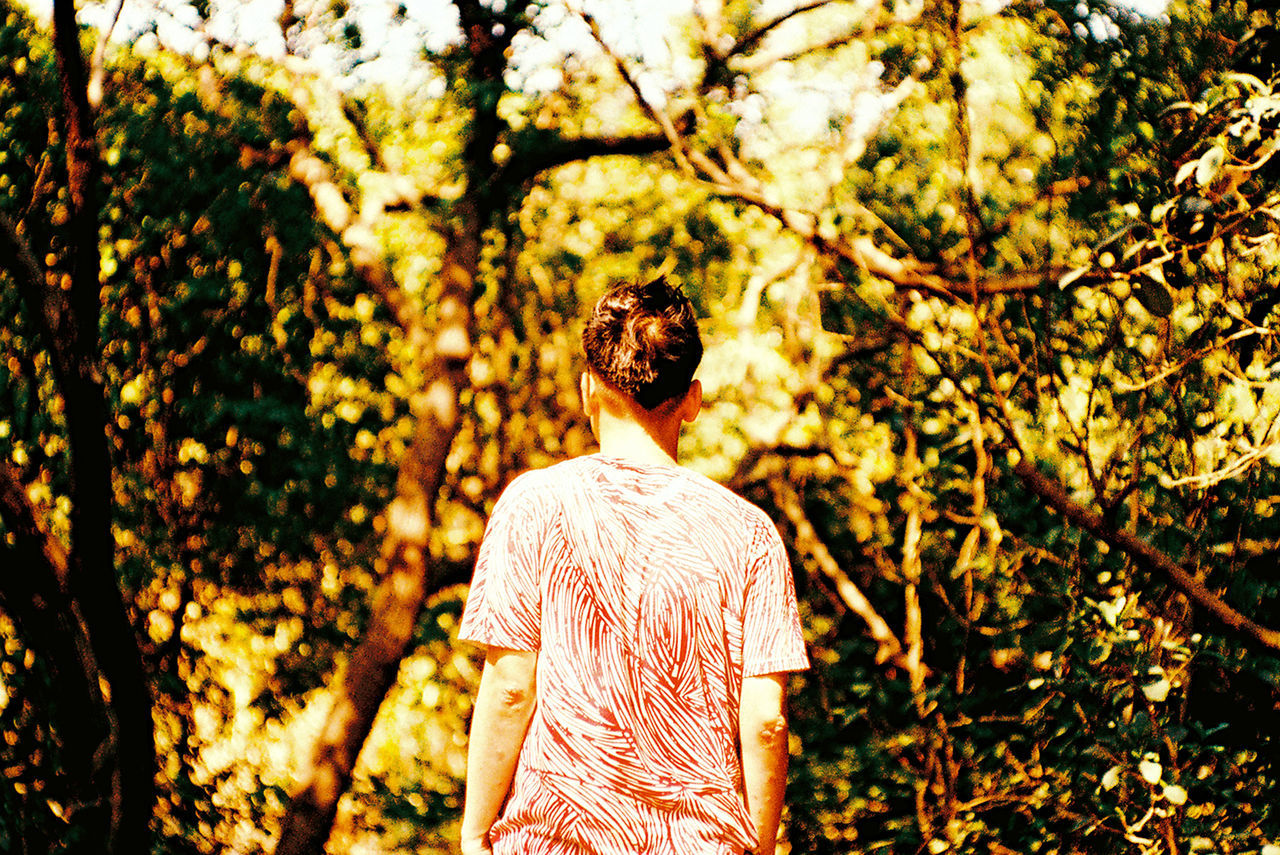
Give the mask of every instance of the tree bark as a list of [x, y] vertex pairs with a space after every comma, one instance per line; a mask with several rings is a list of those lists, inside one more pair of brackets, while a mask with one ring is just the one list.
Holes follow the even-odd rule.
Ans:
[[603, 154], [649, 154], [663, 147], [657, 138], [557, 140], [537, 161], [497, 170], [492, 153], [508, 125], [496, 114], [511, 41], [530, 21], [525, 11], [494, 10], [477, 0], [455, 0], [466, 41], [465, 87], [471, 118], [462, 157], [467, 180], [465, 196], [451, 207], [455, 217], [446, 230], [446, 255], [442, 269], [443, 293], [436, 326], [430, 333], [388, 269], [368, 228], [337, 193], [330, 169], [303, 145], [296, 146], [291, 159], [290, 173], [309, 188], [321, 217], [342, 237], [357, 273], [391, 312], [410, 341], [410, 352], [426, 347], [433, 356], [426, 385], [410, 400], [417, 428], [399, 468], [395, 497], [389, 506], [382, 554], [388, 569], [376, 592], [371, 622], [351, 659], [322, 731], [284, 817], [274, 855], [318, 855], [325, 850], [340, 799], [350, 785], [355, 763], [381, 702], [394, 683], [400, 661], [409, 649], [420, 610], [434, 586], [428, 546], [435, 501], [443, 480], [445, 460], [459, 426], [458, 397], [467, 382], [466, 367], [470, 356], [472, 295], [480, 274], [482, 237], [532, 178], [545, 169]]
[[103, 700], [111, 732], [103, 757], [103, 784], [111, 794], [112, 819], [108, 839], [96, 843], [108, 853], [144, 853], [150, 850], [150, 821], [154, 805], [155, 749], [151, 699], [139, 648], [115, 577], [111, 469], [106, 431], [109, 413], [98, 369], [100, 299], [98, 229], [100, 164], [87, 92], [88, 79], [72, 0], [54, 0], [54, 37], [63, 101], [70, 210], [71, 286], [57, 337], [49, 344], [65, 407], [71, 468], [71, 542], [67, 575], [70, 597], [81, 615], [104, 690]]
[[[395, 498], [390, 502], [382, 553], [388, 569], [376, 592], [370, 625], [353, 654], [307, 768], [284, 815], [275, 855], [320, 855], [330, 834], [340, 798], [349, 787], [358, 754], [412, 640], [417, 620], [431, 586], [429, 539], [435, 502], [443, 479], [445, 460], [459, 425], [458, 396], [467, 381], [466, 368], [470, 355], [472, 290], [480, 272], [482, 237], [496, 210], [504, 209], [509, 200], [498, 197], [512, 188], [494, 183], [492, 153], [504, 123], [497, 116], [497, 95], [501, 87], [509, 42], [526, 23], [519, 15], [491, 11], [474, 0], [459, 0], [458, 7], [467, 43], [471, 122], [463, 159], [468, 179], [466, 194], [456, 207], [457, 219], [446, 230], [446, 255], [441, 273], [443, 289], [436, 328], [427, 336], [422, 320], [409, 307], [392, 276], [361, 228], [349, 228], [351, 218], [338, 209], [320, 213], [335, 220], [360, 274], [391, 311], [410, 340], [430, 341], [432, 362], [425, 386], [410, 401], [416, 421], [414, 438], [399, 466]], [[307, 181], [317, 204], [334, 194], [323, 192], [326, 175], [311, 166], [305, 152], [297, 152], [292, 165], [295, 176]]]

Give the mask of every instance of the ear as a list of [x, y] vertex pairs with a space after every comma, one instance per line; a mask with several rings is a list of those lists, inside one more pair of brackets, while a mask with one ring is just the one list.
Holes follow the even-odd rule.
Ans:
[[584, 413], [590, 418], [594, 418], [598, 413], [600, 404], [596, 388], [596, 381], [589, 371], [584, 371], [581, 375], [579, 384], [581, 401]]
[[702, 406], [703, 396], [702, 384], [699, 379], [694, 379], [679, 407], [681, 421], [691, 423], [698, 417]]

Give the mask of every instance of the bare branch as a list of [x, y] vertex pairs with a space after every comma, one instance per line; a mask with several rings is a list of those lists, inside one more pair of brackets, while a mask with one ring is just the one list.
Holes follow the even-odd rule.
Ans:
[[[967, 235], [944, 253], [944, 257], [949, 261], [968, 255], [976, 242], [977, 247], [983, 250], [989, 249], [993, 241], [1013, 230], [1021, 218], [1035, 211], [1038, 206], [1045, 203], [1051, 204], [1062, 197], [1069, 196], [1089, 186], [1091, 182], [1087, 177], [1077, 177], [1056, 181], [1045, 187], [1039, 192], [1018, 203], [995, 224], [987, 227], [982, 227], [972, 239]], [[1065, 273], [1065, 268], [1058, 275]]]
[[534, 151], [516, 160], [509, 161], [499, 173], [498, 180], [518, 185], [545, 171], [574, 162], [583, 161], [596, 157], [614, 155], [649, 155], [668, 149], [670, 145], [668, 138], [662, 134], [615, 137], [556, 137], [545, 142]]
[[150, 849], [150, 825], [155, 799], [155, 739], [151, 696], [137, 640], [127, 614], [115, 570], [115, 543], [111, 528], [113, 508], [112, 472], [106, 432], [109, 415], [100, 374], [99, 330], [101, 305], [99, 238], [101, 163], [87, 90], [88, 80], [73, 0], [53, 0], [53, 40], [61, 88], [69, 216], [65, 233], [71, 266], [66, 322], [50, 345], [58, 384], [65, 406], [69, 455], [73, 466], [70, 521], [72, 533], [68, 583], [71, 598], [83, 620], [91, 653], [104, 683], [103, 710], [110, 724], [110, 742], [103, 754], [103, 780], [110, 791], [111, 812], [109, 832], [101, 844], [105, 853], [140, 852]]
[[[964, 613], [964, 626], [968, 629], [978, 617], [979, 609], [975, 609], [975, 595], [974, 562], [984, 529], [982, 521], [988, 505], [986, 484], [992, 465], [991, 456], [986, 447], [982, 417], [979, 408], [970, 401], [966, 401], [969, 405], [969, 421], [975, 460], [974, 472], [970, 482], [973, 499], [971, 510], [972, 523], [958, 553], [955, 565], [956, 573], [963, 581]], [[961, 652], [956, 671], [956, 681], [957, 693], [963, 693], [965, 684], [965, 665], [967, 661], [967, 648]], [[994, 558], [996, 544], [993, 539], [989, 547]]]
[[289, 146], [291, 153], [288, 170], [291, 177], [308, 189], [321, 221], [340, 239], [357, 274], [391, 311], [401, 329], [407, 333], [413, 331], [419, 324], [418, 313], [408, 304], [391, 271], [375, 234], [369, 224], [358, 218], [348, 202], [329, 165], [316, 155], [304, 141], [293, 141]]
[[1170, 480], [1163, 485], [1170, 487], [1190, 486], [1202, 490], [1213, 486], [1224, 480], [1239, 477], [1254, 464], [1280, 450], [1280, 439], [1257, 446], [1250, 446], [1244, 453], [1227, 465], [1209, 472]]
[[819, 570], [832, 582], [841, 601], [864, 621], [871, 637], [877, 644], [876, 662], [880, 663], [889, 662], [911, 673], [916, 673], [921, 667], [918, 662], [909, 660], [903, 645], [874, 607], [836, 560], [808, 518], [798, 494], [782, 478], [772, 478], [769, 485], [779, 509], [783, 511], [795, 532], [795, 547], [813, 559]]
[[[641, 88], [623, 60], [604, 40], [594, 19], [588, 14], [579, 12], [600, 47], [612, 61], [619, 74], [634, 94], [639, 105], [661, 129], [681, 170], [687, 175], [721, 197], [747, 203], [772, 216], [828, 259], [849, 263], [874, 276], [891, 282], [900, 289], [915, 289], [950, 299], [962, 299], [967, 295], [980, 296], [1040, 289], [1047, 281], [1055, 281], [1066, 270], [1052, 269], [979, 277], [971, 264], [963, 271], [952, 271], [924, 263], [913, 257], [899, 258], [881, 249], [869, 235], [845, 236], [819, 228], [817, 215], [784, 206], [768, 198], [760, 182], [722, 147], [716, 154], [726, 159], [723, 166], [687, 143], [669, 114], [646, 98]], [[830, 0], [810, 5], [814, 8]]]
[[731, 67], [735, 70], [749, 72], [757, 71], [783, 63], [790, 62], [828, 52], [851, 44], [854, 40], [867, 38], [885, 30], [887, 25], [876, 22], [865, 22], [852, 28], [840, 34], [831, 36], [823, 41], [772, 55], [739, 56]]
[[[375, 222], [388, 210], [419, 206], [434, 198], [417, 190], [406, 177], [389, 174], [380, 176], [383, 180], [371, 181], [355, 204], [349, 202], [330, 165], [313, 151], [308, 129], [303, 119], [295, 129], [297, 136], [283, 146], [283, 155], [277, 150], [262, 152], [247, 150], [247, 154], [274, 166], [286, 156], [288, 175], [308, 190], [320, 220], [339, 238], [357, 274], [389, 309], [403, 331], [410, 333], [419, 322], [418, 313], [407, 305], [373, 229]], [[225, 102], [217, 72], [205, 64], [197, 73], [197, 91], [204, 105], [214, 113], [225, 116], [234, 106]], [[300, 83], [291, 90], [290, 97], [303, 115], [318, 108], [308, 88], [313, 81], [305, 62], [289, 56], [284, 65]], [[380, 152], [368, 129], [349, 100], [339, 92], [340, 108], [355, 129], [373, 163], [385, 172]]]
[[26, 648], [38, 652], [53, 674], [48, 687], [55, 702], [51, 710], [52, 724], [63, 748], [60, 754], [71, 791], [81, 804], [74, 810], [97, 816], [105, 832], [109, 811], [104, 794], [94, 781], [96, 762], [109, 745], [110, 724], [106, 719], [96, 660], [92, 653], [83, 621], [71, 600], [69, 590], [69, 558], [65, 546], [43, 526], [10, 460], [0, 457], [0, 517], [10, 538], [0, 548], [6, 568], [22, 568], [0, 573], [0, 605], [15, 624]]
[[1254, 336], [1265, 337], [1275, 336], [1278, 332], [1262, 327], [1250, 327], [1233, 333], [1219, 341], [1191, 353], [1178, 362], [1166, 365], [1150, 377], [1136, 383], [1130, 383], [1120, 380], [1113, 382], [1113, 388], [1117, 391], [1123, 393], [1141, 392], [1150, 388], [1165, 379], [1184, 370], [1191, 364], [1219, 351], [1226, 345], [1232, 342]]
[[578, 14], [587, 25], [595, 41], [612, 61], [622, 79], [632, 91], [638, 103], [646, 113], [660, 128], [682, 170], [695, 179], [699, 177], [699, 173], [690, 162], [691, 152], [668, 114], [656, 106], [644, 96], [643, 91], [623, 60], [604, 40], [596, 20], [589, 14], [579, 11]]
[[1023, 457], [1013, 466], [1013, 470], [1028, 488], [1073, 524], [1128, 555], [1140, 566], [1147, 570], [1164, 576], [1172, 585], [1228, 629], [1273, 650], [1280, 650], [1280, 631], [1259, 625], [1233, 608], [1206, 587], [1202, 582], [1167, 555], [1131, 533], [1111, 526], [1098, 514], [1074, 501], [1059, 483], [1043, 474]]
[[97, 241], [98, 199], [100, 166], [91, 111], [87, 97], [87, 75], [80, 48], [74, 3], [69, 0], [55, 0], [53, 13], [54, 37], [65, 116], [67, 187], [70, 213], [68, 223], [71, 264], [70, 306], [74, 349], [90, 350], [95, 347], [98, 333], [99, 286], [99, 255]]
[[800, 15], [845, 0], [811, 0], [762, 24], [738, 40], [720, 59], [727, 60], [732, 57], [749, 52], [770, 33], [787, 21]]
[[366, 154], [377, 170], [387, 173], [394, 172], [387, 164], [381, 148], [358, 104], [347, 93], [340, 93], [341, 111], [354, 130]]
[[748, 189], [737, 183], [713, 183], [704, 181], [719, 195], [747, 203], [772, 216], [825, 257], [851, 264], [872, 275], [886, 280], [903, 290], [917, 290], [950, 299], [965, 299], [966, 291], [983, 296], [1039, 289], [1065, 271], [1056, 269], [1030, 271], [975, 278], [971, 283], [967, 273], [939, 270], [914, 258], [899, 258], [881, 249], [870, 236], [845, 237], [818, 229], [815, 215], [775, 204], [759, 193]]
[[444, 289], [433, 339], [428, 349], [432, 360], [427, 384], [409, 401], [416, 421], [412, 442], [400, 460], [395, 497], [387, 508], [382, 554], [387, 569], [375, 592], [369, 627], [350, 658], [348, 668], [336, 692], [323, 729], [285, 815], [275, 855], [310, 855], [324, 850], [341, 797], [350, 785], [355, 763], [387, 691], [394, 682], [400, 663], [412, 640], [435, 566], [428, 547], [436, 500], [444, 475], [444, 463], [460, 423], [457, 398], [466, 381], [466, 367], [470, 351], [470, 293], [479, 260], [478, 225], [470, 219], [466, 227], [449, 232], [442, 274]]
[[103, 94], [103, 88], [105, 77], [105, 64], [106, 52], [109, 41], [123, 9], [124, 0], [116, 0], [108, 26], [100, 32], [90, 63], [90, 74], [87, 89], [88, 102], [95, 110], [100, 106]]
[[[923, 468], [918, 453], [918, 438], [911, 419], [911, 412], [906, 412], [903, 426], [904, 448], [901, 456], [899, 478], [906, 491], [902, 504], [906, 512], [900, 569], [904, 584], [904, 620], [903, 637], [907, 647], [905, 655], [910, 685], [917, 714], [923, 717], [927, 712], [927, 700], [924, 693], [924, 682], [928, 669], [922, 664], [923, 646], [923, 617], [919, 592], [922, 569], [920, 546], [922, 534], [922, 507], [928, 503], [917, 482]], [[916, 361], [912, 348], [905, 348], [899, 353], [903, 366], [904, 388], [910, 388], [916, 376]]]
[[[309, 769], [300, 778], [282, 823], [275, 855], [310, 855], [323, 851], [342, 797], [351, 783], [356, 760], [415, 634], [416, 625], [437, 568], [430, 554], [429, 538], [446, 459], [460, 425], [459, 396], [466, 384], [471, 345], [471, 302], [481, 267], [481, 243], [487, 227], [513, 203], [492, 180], [492, 155], [501, 124], [494, 99], [479, 97], [471, 104], [470, 134], [462, 150], [468, 186], [454, 208], [457, 220], [445, 228], [445, 247], [434, 326], [428, 331], [420, 312], [405, 298], [379, 251], [368, 217], [378, 208], [362, 209], [356, 222], [328, 167], [299, 141], [290, 164], [313, 193], [329, 194], [334, 218], [358, 268], [395, 314], [410, 338], [408, 350], [426, 360], [424, 385], [409, 397], [416, 426], [410, 446], [400, 460], [395, 495], [387, 509], [382, 555], [386, 570], [375, 594], [370, 623], [354, 652], [312, 751]], [[528, 21], [520, 14], [499, 21], [488, 7], [470, 0], [457, 3], [472, 62], [471, 79], [477, 90], [493, 91], [501, 86], [509, 38]]]

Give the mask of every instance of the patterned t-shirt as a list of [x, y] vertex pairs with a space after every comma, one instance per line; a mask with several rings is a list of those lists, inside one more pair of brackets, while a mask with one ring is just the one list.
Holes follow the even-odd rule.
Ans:
[[538, 652], [537, 701], [507, 803], [491, 831], [494, 855], [726, 855], [756, 846], [754, 827], [745, 808], [737, 740], [741, 678], [808, 668], [788, 559], [776, 530], [764, 512], [707, 478], [682, 468], [636, 464], [591, 454], [519, 476], [500, 496], [483, 539], [460, 633], [463, 638], [491, 646]]

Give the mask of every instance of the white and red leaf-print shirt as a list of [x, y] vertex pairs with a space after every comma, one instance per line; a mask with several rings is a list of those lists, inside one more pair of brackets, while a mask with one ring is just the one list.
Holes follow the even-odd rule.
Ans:
[[726, 855], [755, 847], [755, 832], [744, 803], [736, 724], [742, 678], [808, 668], [789, 562], [775, 527], [761, 510], [712, 481], [685, 468], [636, 464], [596, 453], [523, 474], [509, 485], [494, 508], [482, 544], [459, 635], [488, 646], [538, 652], [536, 705], [506, 805], [490, 832], [495, 855]]

